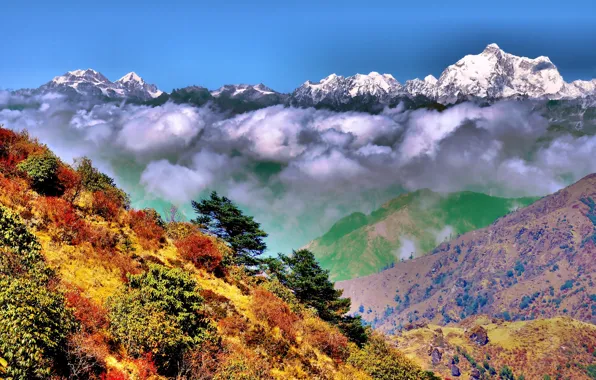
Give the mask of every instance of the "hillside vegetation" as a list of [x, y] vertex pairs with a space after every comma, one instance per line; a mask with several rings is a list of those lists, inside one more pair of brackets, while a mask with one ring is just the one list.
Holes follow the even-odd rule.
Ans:
[[198, 218], [191, 223], [178, 220], [175, 208], [165, 219], [152, 210], [131, 210], [127, 195], [116, 187], [112, 179], [94, 168], [90, 159], [78, 159], [72, 167], [59, 160], [48, 148], [26, 136], [0, 128], [0, 377], [19, 379], [45, 378], [102, 379], [148, 379], [153, 378], [214, 379], [436, 379], [389, 344], [383, 336], [363, 327], [359, 318], [344, 315], [351, 306], [308, 251], [303, 250], [275, 259], [262, 260], [264, 230], [229, 200], [214, 193], [211, 197], [194, 203]]
[[[593, 379], [596, 374], [596, 326], [564, 317], [526, 321], [509, 322], [484, 316], [480, 316], [467, 319], [457, 326], [447, 326], [429, 325], [411, 330], [404, 331], [393, 339], [399, 349], [425, 368], [430, 369], [445, 377], [451, 377], [455, 366], [462, 374], [481, 379], [497, 378], [532, 379]], [[514, 377], [501, 376], [510, 372]]]
[[566, 316], [590, 323], [596, 322], [596, 264], [594, 258], [596, 248], [596, 174], [592, 174], [559, 192], [541, 199], [529, 206], [504, 216], [486, 228], [470, 232], [440, 245], [428, 255], [401, 263], [381, 273], [338, 283], [338, 287], [352, 299], [352, 312], [357, 313], [373, 325], [391, 331], [414, 324], [429, 323], [446, 324], [463, 320], [467, 317], [482, 314], [513, 321]]
[[441, 194], [426, 190], [420, 190], [402, 195], [386, 203], [369, 215], [354, 213], [340, 220], [324, 235], [308, 244], [306, 248], [314, 252], [323, 267], [330, 270], [332, 279], [339, 281], [373, 274], [384, 268], [392, 266], [397, 262], [424, 255], [441, 243], [463, 233], [488, 226], [497, 219], [518, 208], [527, 206], [538, 198], [526, 198], [508, 199], [471, 192], [461, 192], [446, 194]]

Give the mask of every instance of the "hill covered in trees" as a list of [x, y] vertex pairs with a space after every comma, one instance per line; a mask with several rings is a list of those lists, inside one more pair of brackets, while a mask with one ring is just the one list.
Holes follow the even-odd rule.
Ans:
[[242, 213], [230, 200], [215, 193], [210, 198], [194, 202], [197, 218], [191, 222], [180, 221], [174, 208], [166, 219], [153, 210], [131, 210], [127, 195], [117, 188], [113, 180], [95, 168], [90, 160], [83, 158], [70, 165], [61, 161], [49, 149], [26, 135], [0, 128], [0, 378], [142, 379], [171, 377], [191, 379], [435, 379], [433, 374], [422, 369], [389, 344], [382, 335], [362, 326], [360, 318], [345, 315], [351, 304], [333, 284], [309, 251], [302, 250], [275, 258], [262, 259], [264, 233], [257, 222]]

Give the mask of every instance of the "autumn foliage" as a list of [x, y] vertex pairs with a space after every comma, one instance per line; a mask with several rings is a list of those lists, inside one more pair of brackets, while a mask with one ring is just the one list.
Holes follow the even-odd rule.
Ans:
[[159, 248], [160, 244], [165, 243], [165, 229], [160, 224], [160, 219], [156, 212], [152, 210], [130, 210], [129, 213], [130, 220], [129, 224], [139, 239], [139, 242], [144, 250], [154, 250]]
[[215, 270], [221, 263], [223, 259], [223, 254], [219, 251], [214, 238], [204, 235], [198, 234], [194, 234], [180, 240], [175, 243], [178, 250], [182, 257], [190, 261], [198, 268], [202, 268], [211, 271]]
[[71, 204], [63, 199], [55, 197], [44, 197], [39, 200], [39, 205], [42, 218], [44, 223], [50, 231], [50, 234], [55, 241], [61, 241], [70, 244], [77, 245], [88, 239], [89, 235], [89, 229], [84, 220], [80, 218]]
[[304, 321], [303, 326], [305, 333], [305, 340], [312, 345], [336, 361], [341, 362], [345, 361], [349, 356], [348, 339], [335, 327], [333, 327], [317, 319], [308, 319]]
[[76, 319], [86, 331], [90, 332], [107, 327], [108, 323], [107, 311], [101, 306], [82, 294], [81, 289], [74, 288], [65, 293], [66, 304], [73, 310], [73, 314]]
[[79, 173], [78, 173], [68, 166], [64, 165], [60, 165], [57, 171], [57, 178], [62, 187], [64, 191], [63, 198], [72, 203], [75, 201], [82, 190], [82, 186], [81, 177]]
[[113, 221], [118, 217], [119, 211], [122, 206], [120, 200], [115, 196], [108, 192], [102, 191], [97, 191], [93, 193], [92, 205], [92, 209], [93, 213], [102, 217], [108, 221]]
[[253, 312], [258, 319], [266, 321], [270, 327], [278, 327], [285, 338], [293, 341], [296, 337], [296, 329], [295, 324], [298, 318], [290, 309], [286, 303], [272, 293], [262, 288], [257, 288], [254, 293], [251, 308]]

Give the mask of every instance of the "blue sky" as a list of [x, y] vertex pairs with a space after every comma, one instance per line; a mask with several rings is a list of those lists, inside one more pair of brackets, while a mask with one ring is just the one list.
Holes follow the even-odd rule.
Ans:
[[3, 1], [0, 33], [3, 37], [0, 65], [0, 88], [36, 87], [69, 70], [92, 67], [113, 80], [132, 70], [166, 91], [193, 84], [214, 88], [226, 83], [264, 83], [279, 91], [290, 91], [307, 79], [318, 80], [333, 72], [344, 75], [374, 71], [391, 73], [400, 81], [430, 74], [438, 76], [445, 67], [465, 55], [479, 53], [488, 43], [495, 42], [508, 52], [528, 56], [548, 55], [567, 80], [596, 78], [596, 1], [518, 1], [503, 0], [489, 3], [482, 1], [374, 1], [256, 0], [206, 1], [196, 0], [146, 1], [115, 0], [93, 1]]

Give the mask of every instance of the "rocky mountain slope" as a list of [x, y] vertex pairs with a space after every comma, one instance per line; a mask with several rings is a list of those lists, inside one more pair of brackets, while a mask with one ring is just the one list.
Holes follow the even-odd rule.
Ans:
[[462, 192], [447, 194], [435, 193], [429, 190], [421, 190], [402, 195], [386, 203], [369, 215], [354, 213], [336, 222], [326, 234], [308, 244], [307, 248], [314, 252], [323, 267], [329, 270], [333, 279], [344, 280], [373, 274], [397, 262], [420, 256], [430, 251], [444, 241], [469, 231], [485, 227], [498, 218], [520, 207], [527, 206], [537, 198], [506, 199], [473, 192]]
[[592, 323], [596, 322], [596, 286], [593, 279], [596, 274], [596, 202], [596, 174], [592, 174], [565, 189], [537, 201], [531, 205], [503, 217], [484, 229], [473, 231], [440, 245], [428, 255], [401, 263], [378, 274], [342, 282], [337, 284], [353, 302], [352, 312], [360, 314], [373, 325], [388, 331], [396, 331], [409, 324], [430, 322], [442, 324], [459, 321], [467, 317], [481, 313], [510, 320], [544, 318], [564, 315]]
[[510, 322], [482, 316], [467, 319], [457, 326], [447, 326], [429, 325], [403, 332], [392, 339], [393, 343], [408, 356], [425, 368], [441, 375], [445, 378], [454, 378], [453, 373], [459, 372], [464, 379], [486, 379], [495, 378], [500, 375], [506, 366], [516, 378], [535, 379], [593, 379], [596, 374], [596, 325], [577, 321], [567, 317]]

